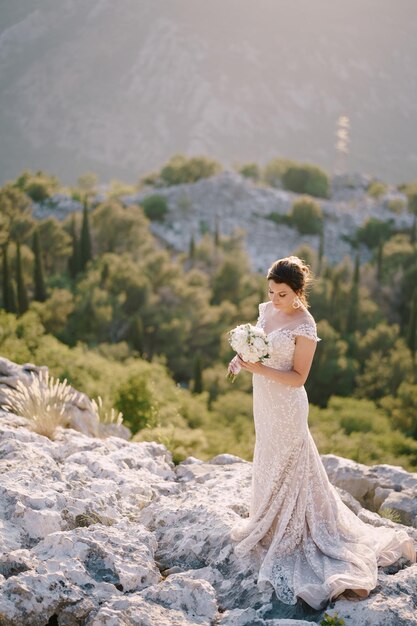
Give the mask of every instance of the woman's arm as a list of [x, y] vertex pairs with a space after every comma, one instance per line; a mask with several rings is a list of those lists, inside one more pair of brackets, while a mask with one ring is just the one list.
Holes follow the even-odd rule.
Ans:
[[289, 371], [278, 370], [263, 364], [261, 362], [253, 363], [243, 361], [238, 355], [238, 361], [242, 368], [257, 374], [263, 375], [280, 383], [296, 387], [300, 387], [304, 385], [308, 377], [316, 348], [316, 341], [303, 336], [297, 336], [294, 357], [293, 369]]

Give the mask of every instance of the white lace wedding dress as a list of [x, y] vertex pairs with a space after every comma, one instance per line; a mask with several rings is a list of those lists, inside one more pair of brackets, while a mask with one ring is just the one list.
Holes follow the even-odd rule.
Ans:
[[[414, 563], [416, 557], [413, 542], [405, 531], [383, 527], [374, 527], [363, 522], [345, 506], [336, 490], [329, 481], [308, 427], [308, 398], [304, 387], [293, 387], [279, 383], [259, 374], [253, 374], [253, 407], [256, 436], [254, 453], [251, 497], [249, 518], [241, 520], [232, 528], [232, 539], [239, 542], [235, 545], [235, 553], [242, 557], [251, 551], [259, 566], [258, 585], [271, 584], [280, 600], [288, 604], [295, 604], [298, 596], [315, 609], [323, 608], [328, 601], [346, 589], [362, 589], [371, 590], [377, 585], [377, 566], [391, 564], [403, 555]], [[314, 319], [306, 309], [303, 323], [274, 330], [268, 336], [271, 348], [269, 359], [263, 363], [280, 370], [292, 370], [296, 336], [302, 335], [318, 341]], [[257, 326], [264, 327], [264, 312], [269, 303], [260, 303]]]

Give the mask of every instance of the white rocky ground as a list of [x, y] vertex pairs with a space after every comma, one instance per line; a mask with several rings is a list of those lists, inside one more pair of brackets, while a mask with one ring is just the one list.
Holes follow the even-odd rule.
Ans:
[[[272, 591], [260, 591], [256, 585], [256, 565], [250, 558], [240, 559], [235, 556], [229, 532], [238, 515], [247, 516], [250, 488], [251, 464], [226, 454], [205, 462], [191, 457], [176, 467], [172, 464], [170, 452], [162, 445], [154, 443], [132, 443], [120, 437], [97, 438], [73, 429], [60, 429], [54, 442], [31, 431], [26, 420], [0, 410], [0, 625], [5, 626], [170, 626], [297, 626], [321, 621], [323, 614], [301, 604], [290, 607], [277, 602]], [[348, 626], [401, 626], [417, 624], [417, 567], [402, 562], [379, 571], [378, 585], [366, 600], [356, 603], [340, 600], [326, 608], [332, 616], [336, 610]], [[417, 476], [389, 466], [367, 467], [328, 454], [323, 459], [332, 481], [352, 493], [343, 492], [344, 501], [362, 518], [374, 525], [394, 524], [363, 508], [354, 495], [374, 508], [399, 493], [411, 511], [416, 492]], [[410, 525], [407, 530], [417, 543], [417, 529]]]

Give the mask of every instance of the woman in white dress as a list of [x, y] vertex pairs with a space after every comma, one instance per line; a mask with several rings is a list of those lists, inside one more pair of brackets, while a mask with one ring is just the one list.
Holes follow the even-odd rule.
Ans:
[[297, 257], [291, 256], [275, 262], [268, 271], [269, 302], [260, 303], [257, 325], [264, 329], [270, 344], [269, 358], [262, 363], [245, 362], [237, 354], [228, 366], [232, 372], [237, 364], [253, 374], [253, 408], [256, 436], [249, 517], [238, 522], [232, 529], [231, 538], [239, 543], [234, 547], [236, 555], [256, 554], [259, 564], [258, 583], [272, 584], [278, 598], [285, 603], [294, 605], [299, 597], [317, 610], [339, 596], [355, 599], [365, 598], [377, 583], [377, 567], [393, 563], [403, 556], [415, 563], [416, 555], [412, 540], [405, 531], [383, 527], [374, 527], [363, 522], [343, 503], [337, 491], [330, 483], [308, 427], [308, 400], [304, 385], [309, 373], [318, 340], [314, 319], [307, 309], [306, 288], [311, 278], [309, 268]]

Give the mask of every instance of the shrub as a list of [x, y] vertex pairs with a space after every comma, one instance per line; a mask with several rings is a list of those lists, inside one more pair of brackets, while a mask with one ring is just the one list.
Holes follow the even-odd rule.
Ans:
[[161, 169], [159, 176], [161, 183], [166, 186], [170, 186], [187, 183], [193, 183], [201, 179], [208, 178], [219, 173], [222, 169], [219, 163], [211, 159], [204, 157], [196, 157], [188, 158], [180, 154], [172, 157], [168, 163]]
[[318, 202], [308, 196], [304, 196], [293, 202], [292, 211], [290, 215], [293, 225], [298, 229], [301, 234], [317, 234], [322, 231], [323, 223], [323, 215], [322, 210]]
[[154, 425], [158, 412], [159, 404], [153, 391], [151, 384], [144, 375], [138, 373], [129, 377], [125, 383], [121, 385], [117, 391], [115, 403], [116, 409], [120, 411], [125, 417], [127, 425], [131, 430], [133, 434], [149, 425]]
[[386, 193], [387, 189], [386, 185], [380, 181], [372, 181], [368, 187], [367, 190], [368, 195], [369, 195], [377, 199], [381, 196]]
[[49, 376], [49, 371], [41, 371], [37, 377], [31, 372], [31, 382], [28, 386], [18, 379], [15, 389], [6, 390], [5, 394], [7, 399], [4, 408], [8, 411], [24, 417], [29, 420], [32, 430], [51, 439], [54, 438], [57, 427], [67, 425], [68, 421], [64, 413], [66, 404], [74, 400], [78, 394], [68, 386], [66, 379], [62, 382]]
[[329, 193], [329, 178], [325, 171], [317, 166], [306, 164], [293, 164], [283, 174], [282, 179], [283, 185], [285, 189], [298, 193], [307, 194], [317, 197], [328, 197]]
[[159, 221], [163, 221], [168, 211], [167, 201], [165, 197], [157, 194], [155, 194], [145, 198], [141, 204], [144, 210], [145, 214], [150, 220]]
[[274, 211], [266, 215], [266, 218], [271, 220], [278, 224], [285, 224], [289, 226], [293, 225], [292, 224], [291, 217], [288, 215], [283, 215], [279, 213]]
[[259, 167], [256, 163], [249, 163], [241, 166], [238, 171], [243, 176], [247, 178], [249, 178], [255, 181], [259, 180], [261, 175]]
[[389, 211], [397, 215], [399, 215], [403, 213], [406, 206], [406, 202], [401, 198], [391, 198], [386, 201], [386, 206]]
[[343, 618], [339, 617], [338, 613], [336, 612], [335, 611], [334, 615], [330, 615], [329, 613], [325, 612], [323, 618], [320, 623], [321, 626], [344, 626], [345, 622]]
[[282, 158], [278, 158], [272, 160], [267, 163], [263, 172], [263, 180], [269, 185], [273, 187], [277, 187], [281, 186], [283, 176], [291, 166], [297, 166], [296, 162], [286, 159]]

